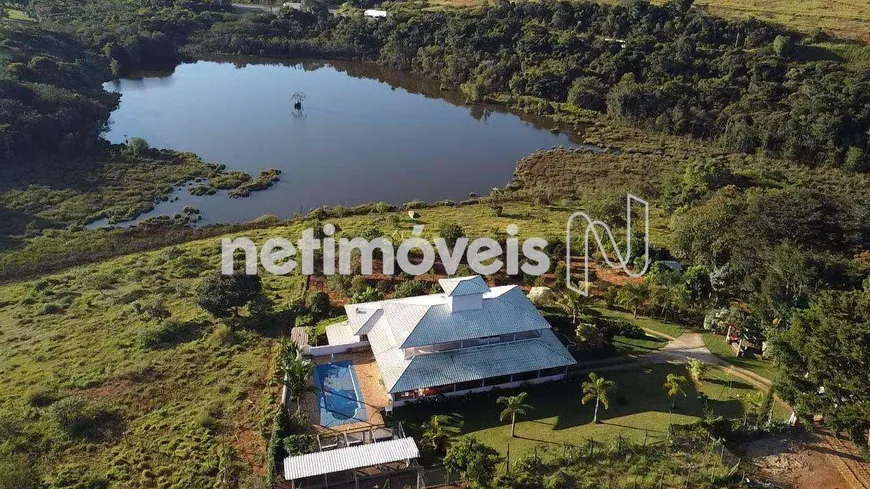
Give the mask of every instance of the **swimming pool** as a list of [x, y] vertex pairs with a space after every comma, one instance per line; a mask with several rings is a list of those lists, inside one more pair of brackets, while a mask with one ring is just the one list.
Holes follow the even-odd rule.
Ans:
[[320, 425], [329, 427], [363, 421], [367, 421], [366, 410], [362, 398], [358, 381], [350, 361], [340, 361], [315, 367], [315, 381], [318, 388], [318, 398], [320, 409]]

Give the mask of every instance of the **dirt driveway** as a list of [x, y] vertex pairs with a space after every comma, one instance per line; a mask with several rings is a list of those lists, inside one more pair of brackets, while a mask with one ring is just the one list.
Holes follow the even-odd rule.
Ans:
[[[855, 463], [864, 463], [853, 459], [854, 455], [843, 450], [833, 449], [824, 435], [816, 434], [784, 434], [768, 436], [762, 439], [742, 444], [740, 448], [758, 469], [758, 475], [785, 487], [796, 489], [869, 489], [863, 482], [854, 477], [845, 478], [843, 468], [838, 466], [845, 457]], [[853, 473], [847, 470], [847, 474]]]

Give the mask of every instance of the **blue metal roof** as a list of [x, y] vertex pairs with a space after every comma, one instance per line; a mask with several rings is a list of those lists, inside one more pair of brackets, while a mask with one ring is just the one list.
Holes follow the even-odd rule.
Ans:
[[542, 330], [540, 338], [523, 340], [414, 356], [409, 362], [393, 385], [389, 385], [388, 379], [384, 379], [390, 392], [394, 393], [465, 382], [538, 370], [572, 365], [577, 362], [550, 330]]

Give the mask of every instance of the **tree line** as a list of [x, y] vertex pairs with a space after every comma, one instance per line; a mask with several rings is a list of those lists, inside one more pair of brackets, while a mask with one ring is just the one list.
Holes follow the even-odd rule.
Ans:
[[360, 14], [332, 16], [325, 10], [237, 14], [223, 1], [165, 0], [159, 1], [101, 0], [86, 3], [36, 0], [28, 8], [34, 17], [75, 32], [83, 42], [102, 55], [115, 76], [141, 69], [171, 66], [184, 56], [205, 56], [219, 53], [263, 56], [361, 59], [415, 72], [461, 87], [469, 99], [477, 101], [500, 95], [531, 97], [609, 114], [624, 121], [660, 131], [716, 140], [733, 151], [758, 152], [815, 165], [834, 165], [862, 172], [870, 168], [870, 74], [863, 68], [849, 66], [831, 53], [810, 45], [815, 40], [759, 21], [732, 21], [711, 17], [688, 0], [673, 0], [659, 7], [642, 0], [613, 5], [549, 0], [545, 2], [501, 2], [481, 9], [432, 12], [400, 7], [388, 18], [372, 23]]

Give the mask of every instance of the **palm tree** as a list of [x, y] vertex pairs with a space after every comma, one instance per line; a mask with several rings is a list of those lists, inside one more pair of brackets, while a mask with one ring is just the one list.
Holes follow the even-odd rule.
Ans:
[[617, 295], [617, 299], [619, 303], [633, 312], [634, 319], [638, 317], [638, 310], [648, 302], [650, 297], [650, 290], [648, 284], [643, 282], [638, 284], [634, 284], [628, 283], [620, 287]]
[[527, 411], [533, 409], [533, 407], [525, 403], [528, 396], [526, 392], [522, 392], [517, 395], [508, 397], [502, 396], [497, 399], [497, 403], [500, 405], [504, 405], [505, 407], [500, 414], [500, 420], [504, 421], [507, 417], [511, 417], [511, 436], [515, 438], [515, 424], [517, 415], [523, 415], [527, 414]]
[[447, 441], [460, 433], [461, 424], [461, 418], [455, 415], [432, 415], [428, 421], [423, 423], [421, 438], [424, 442], [430, 445], [437, 451], [441, 451], [445, 446]]
[[664, 383], [664, 387], [667, 391], [667, 396], [672, 399], [672, 410], [675, 406], [676, 398], [681, 393], [685, 398], [686, 394], [683, 386], [687, 381], [686, 376], [684, 376], [671, 373], [667, 375], [666, 382]]
[[301, 410], [301, 400], [304, 395], [308, 393], [313, 393], [317, 391], [317, 387], [311, 381], [314, 371], [314, 365], [308, 360], [304, 358], [301, 351], [295, 343], [282, 341], [281, 347], [282, 353], [279, 359], [279, 364], [277, 369], [279, 382], [287, 387], [296, 404], [296, 414], [298, 415]]
[[557, 298], [556, 305], [572, 316], [572, 324], [576, 326], [578, 313], [582, 311], [585, 308], [589, 298], [572, 290], [568, 290]]
[[593, 422], [598, 424], [598, 411], [599, 403], [603, 404], [605, 409], [609, 409], [609, 403], [608, 394], [616, 385], [614, 381], [607, 380], [602, 377], [598, 377], [596, 373], [593, 372], [589, 374], [589, 381], [583, 383], [582, 387], [584, 395], [581, 401], [583, 405], [595, 398], [595, 406]]
[[702, 385], [705, 376], [709, 368], [707, 364], [702, 361], [698, 359], [690, 359], [688, 362], [688, 369], [692, 377], [697, 381], [699, 385]]

